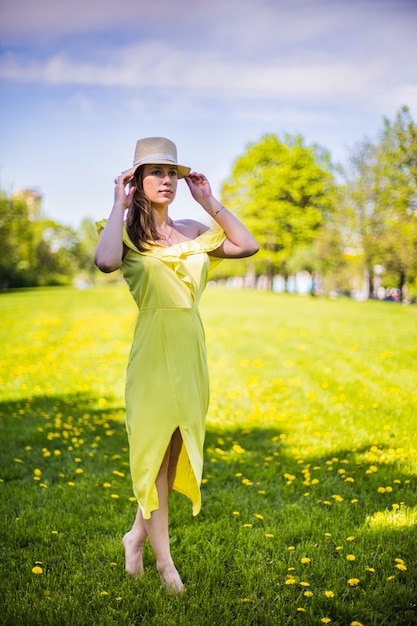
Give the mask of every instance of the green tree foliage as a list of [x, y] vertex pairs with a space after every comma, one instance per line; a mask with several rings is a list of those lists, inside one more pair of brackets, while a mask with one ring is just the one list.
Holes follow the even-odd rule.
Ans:
[[5, 193], [0, 191], [0, 288], [4, 289], [14, 285], [27, 286], [33, 284], [34, 240], [34, 235], [29, 218], [27, 205], [24, 199], [8, 197]]
[[85, 275], [89, 283], [94, 284], [97, 270], [94, 262], [94, 258], [98, 240], [98, 236], [95, 222], [88, 218], [82, 219], [82, 221], [78, 231], [79, 243], [79, 268]]
[[373, 271], [375, 265], [381, 265], [392, 275], [397, 277], [397, 285], [403, 295], [407, 281], [416, 274], [417, 268], [417, 128], [411, 117], [407, 107], [403, 107], [393, 123], [385, 118], [383, 131], [378, 141], [374, 143], [367, 140], [362, 141], [351, 154], [349, 165], [344, 171], [346, 183], [344, 209], [340, 215], [340, 227], [347, 248], [353, 255], [361, 256], [363, 273], [369, 278], [369, 294], [372, 295]]
[[397, 286], [404, 295], [408, 279], [417, 274], [417, 127], [412, 119], [408, 108], [403, 106], [393, 123], [385, 119], [383, 135], [378, 148], [378, 159], [382, 167], [384, 179], [384, 192], [382, 198], [383, 208], [385, 216], [385, 231], [382, 244], [383, 254], [383, 262], [386, 268], [397, 276]]
[[0, 256], [0, 289], [46, 285], [63, 284], [70, 282], [79, 266], [80, 244], [77, 233], [70, 227], [61, 225], [49, 219], [34, 219], [31, 215], [24, 197], [8, 197], [5, 193], [0, 193], [0, 248], [2, 252]]
[[258, 240], [261, 247], [260, 252], [254, 259], [258, 273], [264, 273], [271, 277], [276, 273], [288, 274], [287, 266], [288, 260], [297, 249], [311, 243], [317, 235], [327, 215], [333, 208], [333, 193], [334, 183], [328, 154], [317, 147], [305, 147], [300, 136], [294, 137], [286, 136], [282, 142], [277, 136], [270, 134], [265, 136], [257, 143], [249, 144], [247, 151], [236, 160], [230, 178], [223, 184], [222, 197], [225, 203], [239, 215]]

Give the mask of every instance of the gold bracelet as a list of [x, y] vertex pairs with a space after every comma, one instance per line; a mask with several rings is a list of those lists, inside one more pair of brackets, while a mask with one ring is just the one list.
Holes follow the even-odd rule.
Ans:
[[218, 213], [222, 211], [222, 210], [226, 207], [222, 206], [212, 215], [213, 218], [217, 216]]

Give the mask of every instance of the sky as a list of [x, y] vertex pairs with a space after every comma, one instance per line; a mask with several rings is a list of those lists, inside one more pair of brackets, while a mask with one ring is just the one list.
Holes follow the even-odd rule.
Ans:
[[[44, 215], [76, 229], [83, 218], [100, 219], [109, 215], [113, 201], [114, 176], [131, 166], [137, 138], [163, 135], [177, 143], [179, 162], [207, 175], [215, 195], [219, 196], [222, 182], [230, 175], [234, 161], [266, 133], [302, 135], [306, 145], [318, 144], [329, 150], [334, 162], [346, 162], [353, 146], [365, 138], [376, 138], [385, 117], [393, 120], [401, 107], [407, 105], [417, 120], [417, 0], [171, 0], [0, 0], [0, 188], [7, 193], [33, 187], [42, 194]], [[181, 180], [172, 213], [174, 218], [189, 217], [208, 221], [200, 207], [192, 200], [185, 182]]]

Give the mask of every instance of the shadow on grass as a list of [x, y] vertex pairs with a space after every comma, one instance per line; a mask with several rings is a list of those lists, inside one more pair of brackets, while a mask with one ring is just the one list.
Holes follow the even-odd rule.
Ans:
[[[298, 458], [278, 429], [266, 428], [219, 430], [209, 424], [206, 438], [202, 512], [192, 521], [188, 500], [174, 493], [171, 502], [172, 549], [189, 591], [185, 597], [174, 601], [161, 594], [150, 549], [145, 552], [145, 566], [152, 570], [139, 585], [124, 576], [120, 538], [134, 518], [136, 506], [132, 501], [123, 408], [113, 406], [111, 401], [82, 394], [65, 397], [36, 397], [0, 404], [1, 442], [1, 511], [2, 567], [11, 574], [0, 581], [5, 602], [4, 624], [162, 624], [258, 625], [299, 623], [299, 607], [306, 611], [305, 624], [314, 624], [320, 615], [329, 615], [334, 623], [347, 624], [360, 617], [365, 624], [417, 624], [415, 601], [416, 566], [415, 499], [415, 477], [405, 471], [404, 459], [373, 443], [356, 450], [331, 450], [327, 454]], [[304, 597], [298, 583], [307, 578], [314, 597]], [[331, 606], [323, 593], [331, 585], [337, 598]], [[38, 560], [46, 575], [36, 577], [31, 571]], [[287, 584], [290, 567], [296, 583]], [[348, 579], [361, 581], [357, 586], [348, 586]], [[310, 558], [308, 571], [300, 562]]]

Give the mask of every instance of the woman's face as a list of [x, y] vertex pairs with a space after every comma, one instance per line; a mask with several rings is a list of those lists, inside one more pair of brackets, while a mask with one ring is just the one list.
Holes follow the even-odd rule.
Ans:
[[143, 190], [146, 195], [153, 205], [169, 205], [174, 199], [176, 194], [178, 178], [177, 177], [177, 170], [176, 166], [168, 165], [158, 165], [148, 164], [144, 166], [142, 182]]

